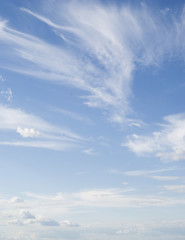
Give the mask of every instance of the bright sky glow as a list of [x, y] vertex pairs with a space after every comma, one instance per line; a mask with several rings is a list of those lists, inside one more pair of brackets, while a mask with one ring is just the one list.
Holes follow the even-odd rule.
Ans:
[[1, 189], [0, 196], [0, 240], [137, 240], [183, 240], [185, 235], [185, 79], [185, 2], [181, 0], [152, 1], [102, 0], [89, 1], [77, 0], [0, 0], [0, 174]]

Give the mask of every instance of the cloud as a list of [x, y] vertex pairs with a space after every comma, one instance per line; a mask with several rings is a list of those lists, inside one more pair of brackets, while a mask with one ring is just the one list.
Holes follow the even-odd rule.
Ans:
[[12, 219], [8, 221], [7, 224], [15, 225], [22, 226], [23, 225], [22, 222], [17, 219]]
[[2, 90], [0, 91], [0, 95], [4, 97], [4, 99], [5, 97], [7, 101], [10, 102], [11, 102], [13, 98], [13, 94], [10, 88], [7, 88], [7, 90]]
[[61, 225], [63, 225], [67, 227], [80, 227], [80, 225], [76, 223], [74, 223], [68, 220], [63, 220], [61, 223]]
[[[81, 139], [81, 137], [67, 129], [63, 128], [57, 128], [57, 127], [38, 117], [32, 114], [29, 114], [20, 109], [16, 108], [11, 108], [0, 104], [0, 129], [6, 129], [13, 130], [21, 132], [21, 133], [25, 131], [26, 128], [31, 129], [39, 129], [36, 131], [42, 132], [45, 134], [51, 134], [51, 133], [55, 134], [57, 133], [62, 135], [67, 138], [76, 139]], [[32, 130], [27, 130], [28, 132]], [[52, 136], [49, 137], [52, 138]]]
[[8, 146], [23, 147], [41, 148], [46, 149], [54, 150], [59, 151], [63, 151], [70, 150], [80, 145], [66, 141], [62, 141], [62, 138], [61, 141], [43, 141], [13, 141], [9, 142], [3, 141], [5, 142], [0, 142], [0, 145]]
[[15, 108], [11, 108], [0, 104], [0, 130], [16, 132], [20, 134], [24, 138], [37, 138], [37, 140], [27, 141], [18, 141], [20, 140], [12, 141], [1, 141], [0, 144], [2, 145], [23, 146], [27, 147], [46, 148], [56, 150], [65, 150], [73, 148], [79, 146], [86, 140], [79, 135], [73, 132], [66, 128], [57, 127], [38, 117], [32, 114], [29, 114], [20, 109]]
[[134, 134], [133, 135], [128, 137], [126, 142], [122, 145], [127, 147], [132, 151], [139, 155], [154, 155], [155, 157], [159, 157], [161, 160], [166, 161], [175, 161], [184, 160], [185, 158], [185, 115], [183, 114], [178, 114], [174, 115], [166, 116], [164, 119], [166, 123], [161, 125], [162, 130], [155, 132], [148, 136], [142, 136]]
[[10, 201], [12, 203], [22, 203], [24, 200], [18, 197], [12, 197]]
[[35, 216], [28, 211], [24, 210], [21, 210], [20, 213], [21, 217], [25, 219], [35, 219]]
[[37, 220], [42, 226], [49, 226], [53, 227], [60, 226], [60, 224], [56, 221], [52, 219], [46, 218], [41, 218]]
[[143, 221], [141, 222], [137, 221], [129, 222], [125, 222], [123, 227], [115, 232], [117, 233], [115, 234], [122, 235], [127, 235], [127, 236], [132, 234], [132, 237], [128, 239], [133, 239], [133, 236], [140, 238], [140, 237], [144, 238], [150, 236], [150, 239], [156, 239], [156, 237], [160, 236], [159, 239], [167, 238], [170, 239], [175, 239], [173, 238], [179, 239], [183, 238], [185, 232], [184, 229], [184, 219], [177, 219], [173, 220], [168, 220], [148, 221]]
[[93, 156], [97, 154], [95, 153], [93, 148], [88, 149], [82, 150], [84, 151], [82, 152], [88, 155], [92, 155]]
[[124, 181], [126, 182], [122, 182], [123, 185], [128, 185], [128, 182]]
[[[159, 194], [150, 195], [142, 193], [142, 195], [135, 195], [134, 192], [127, 189], [120, 188], [120, 189], [95, 189], [91, 189], [82, 191], [66, 193], [58, 193], [50, 195], [46, 195], [31, 193], [22, 194], [24, 201], [20, 204], [15, 205], [10, 202], [11, 196], [1, 196], [0, 203], [3, 210], [0, 215], [0, 224], [6, 232], [11, 226], [9, 225], [15, 225], [16, 229], [11, 229], [17, 231], [20, 225], [23, 231], [33, 231], [37, 233], [46, 229], [47, 231], [47, 238], [51, 229], [60, 229], [64, 232], [71, 231], [87, 231], [85, 230], [99, 231], [102, 225], [110, 232], [114, 233], [120, 229], [120, 235], [133, 233], [134, 228], [138, 234], [145, 232], [142, 226], [144, 218], [142, 221], [138, 220], [141, 225], [141, 228], [132, 222], [129, 226], [129, 221], [133, 221], [133, 219], [128, 220], [122, 218], [122, 213], [119, 218], [114, 218], [114, 222], [110, 219], [107, 220], [105, 215], [99, 214], [102, 212], [107, 212], [107, 214], [114, 212], [128, 211], [136, 215], [142, 211], [143, 213], [148, 212], [148, 207], [156, 213], [162, 209], [166, 212], [173, 206], [174, 211], [180, 207], [180, 209], [185, 205], [185, 201], [181, 194], [176, 194], [175, 197], [164, 191], [163, 195]], [[98, 221], [93, 219], [89, 219], [89, 215], [92, 211], [98, 217]], [[80, 224], [72, 220], [72, 215], [75, 219], [79, 218], [82, 223]], [[151, 224], [153, 230], [155, 225]], [[43, 239], [38, 236], [37, 239]]]
[[164, 186], [164, 189], [170, 191], [180, 193], [184, 193], [185, 191], [185, 185], [168, 185]]
[[135, 235], [138, 234], [140, 229], [139, 229], [137, 225], [135, 226], [125, 226], [125, 228], [121, 230], [116, 231], [117, 236], [118, 235], [122, 235], [133, 234]]
[[5, 82], [6, 80], [1, 74], [0, 77], [0, 82]]
[[[116, 170], [117, 169], [112, 169], [109, 171], [113, 174], [120, 175], [124, 175], [132, 177], [145, 177], [150, 178], [161, 181], [172, 181], [176, 180], [183, 179], [181, 176], [165, 175], [161, 175], [163, 173], [177, 170], [181, 170], [174, 167], [169, 167], [171, 168], [165, 168], [150, 170], [136, 170], [124, 171], [124, 172]], [[123, 182], [124, 185], [128, 184], [127, 182]], [[156, 174], [160, 174], [160, 175], [156, 175]]]
[[178, 204], [185, 204], [185, 202], [178, 199], [148, 195], [142, 196], [136, 196], [127, 194], [130, 192], [133, 192], [133, 189], [126, 189], [125, 191], [121, 189], [96, 189], [98, 190], [94, 190], [84, 191], [74, 194], [79, 205], [84, 206], [94, 207], [113, 208], [140, 208], [150, 206], [156, 207], [163, 206], [165, 207]]
[[[21, 218], [15, 217], [10, 220], [7, 221], [7, 224], [11, 224], [23, 226], [24, 225], [29, 225], [31, 224], [44, 226], [49, 227], [53, 227], [60, 226], [60, 223], [53, 219], [44, 217], [42, 216], [35, 216], [28, 211], [24, 210], [21, 210], [20, 213]], [[64, 222], [63, 220], [63, 225], [69, 226], [72, 227], [76, 227], [78, 226], [76, 223], [76, 226], [71, 222], [67, 220], [65, 220]]]
[[25, 138], [30, 137], [38, 137], [40, 134], [40, 132], [35, 130], [36, 129], [30, 128], [31, 129], [27, 128], [23, 128], [25, 129], [19, 127], [18, 126], [17, 131], [21, 136]]
[[174, 176], [151, 176], [151, 178], [162, 181], [166, 181], [177, 180], [181, 178], [182, 177]]
[[46, 6], [37, 11], [24, 8], [21, 8], [22, 12], [29, 15], [46, 24], [46, 26], [53, 30], [53, 36], [61, 37], [61, 44], [54, 45], [31, 35], [17, 31], [9, 27], [5, 21], [1, 21], [0, 36], [1, 41], [6, 47], [0, 57], [11, 56], [11, 60], [8, 65], [3, 66], [11, 70], [41, 78], [57, 83], [75, 87], [84, 91], [82, 98], [89, 107], [97, 107], [106, 110], [109, 114], [109, 120], [120, 123], [126, 120], [132, 112], [130, 104], [130, 99], [132, 95], [131, 87], [133, 79], [133, 74], [136, 68], [149, 65], [158, 66], [164, 59], [167, 55], [171, 58], [178, 55], [182, 55], [183, 41], [185, 33], [183, 29], [184, 23], [184, 19], [183, 10], [180, 16], [164, 14], [159, 11], [154, 12], [146, 7], [145, 4], [128, 6], [123, 4], [119, 7], [114, 4], [104, 4], [97, 1], [93, 2], [70, 1], [62, 3], [60, 1], [56, 1], [48, 15]]
[[165, 168], [150, 170], [134, 170], [126, 171], [122, 172], [115, 169], [111, 169], [111, 171], [110, 172], [114, 174], [118, 174], [130, 176], [150, 176], [157, 173], [161, 173], [171, 171], [177, 170], [177, 168], [171, 167], [169, 168]]
[[81, 115], [83, 114], [78, 114], [64, 109], [53, 107], [50, 108], [50, 109], [55, 112], [57, 112], [67, 116], [71, 118], [76, 120], [85, 122], [90, 124], [92, 123], [91, 119], [88, 118], [88, 117]]
[[[33, 211], [38, 213], [38, 215], [46, 215], [52, 218], [59, 218], [65, 213], [69, 213], [73, 209], [81, 209], [82, 206], [84, 209], [107, 208], [114, 208], [118, 209], [127, 208], [134, 208], [157, 207], [167, 207], [171, 206], [184, 205], [185, 203], [184, 199], [176, 197], [162, 196], [157, 194], [153, 195], [143, 194], [145, 195], [138, 195], [134, 194], [134, 189], [130, 188], [111, 189], [107, 188], [108, 189], [92, 189], [76, 192], [70, 193], [66, 193], [59, 195], [50, 195], [46, 196], [37, 194], [30, 193], [26, 193], [26, 197], [29, 198], [30, 206], [34, 206]], [[52, 210], [48, 207], [52, 205]], [[47, 207], [47, 212], [45, 211]]]

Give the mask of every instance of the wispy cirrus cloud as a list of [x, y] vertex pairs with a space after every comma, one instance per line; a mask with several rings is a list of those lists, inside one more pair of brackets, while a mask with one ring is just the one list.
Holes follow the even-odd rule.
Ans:
[[165, 185], [164, 188], [165, 190], [178, 193], [185, 193], [185, 185], [181, 185], [183, 184], [179, 185]]
[[5, 82], [6, 80], [1, 74], [0, 77], [0, 82]]
[[[6, 68], [26, 74], [75, 87], [84, 90], [84, 95], [85, 103], [91, 107], [97, 107], [105, 109], [109, 112], [109, 119], [116, 122], [123, 122], [131, 113], [130, 99], [132, 94], [131, 87], [133, 79], [133, 73], [136, 68], [140, 66], [157, 65], [164, 59], [166, 55], [172, 57], [184, 47], [181, 40], [185, 34], [184, 29], [182, 32], [184, 21], [184, 16], [183, 11], [180, 17], [161, 12], [154, 13], [143, 4], [137, 6], [129, 7], [123, 4], [120, 8], [114, 4], [105, 5], [99, 2], [93, 3], [94, 2], [83, 3], [79, 1], [70, 1], [63, 4], [57, 0], [49, 14], [42, 9], [36, 12], [36, 11], [24, 8], [19, 9], [25, 14], [28, 14], [52, 29], [55, 36], [61, 37], [61, 44], [54, 45], [31, 35], [16, 31], [8, 26], [6, 22], [1, 21], [1, 40], [4, 45], [9, 46], [8, 50], [3, 52], [2, 57], [11, 53], [12, 59], [9, 65], [5, 65]], [[19, 59], [19, 65], [15, 59]], [[168, 20], [164, 22], [164, 18]]]
[[[123, 175], [131, 177], [145, 177], [153, 179], [160, 181], [168, 181], [183, 180], [183, 176], [176, 176], [178, 175], [177, 172], [176, 173], [177, 175], [168, 175], [168, 172], [172, 172], [179, 170], [181, 170], [180, 169], [173, 167], [169, 167], [171, 168], [165, 168], [150, 170], [138, 170], [122, 171], [124, 172], [114, 169], [112, 169], [109, 171], [113, 174], [119, 175]], [[165, 173], [166, 173], [166, 175], [162, 175]]]
[[154, 175], [156, 176], [151, 176], [151, 178], [161, 181], [169, 181], [178, 180], [182, 178], [183, 177], [177, 176], [168, 176]]
[[65, 140], [61, 138], [57, 139], [61, 141], [51, 141], [42, 140], [38, 141], [34, 140], [30, 141], [2, 141], [1, 140], [0, 145], [8, 146], [21, 147], [41, 148], [44, 149], [48, 149], [58, 151], [64, 151], [73, 149], [77, 147], [79, 147], [80, 144], [71, 143], [65, 139]]
[[164, 119], [166, 123], [165, 124], [161, 124], [161, 130], [154, 132], [150, 135], [146, 136], [137, 135], [135, 134], [131, 136], [129, 136], [127, 140], [127, 141], [122, 145], [127, 147], [132, 151], [139, 155], [153, 155], [160, 158], [161, 160], [166, 161], [175, 161], [184, 160], [185, 158], [185, 118], [184, 114], [179, 114], [175, 115], [171, 115], [164, 118]]
[[79, 114], [74, 112], [68, 111], [68, 110], [55, 107], [50, 107], [50, 109], [51, 111], [60, 113], [69, 117], [76, 120], [84, 122], [91, 124], [92, 124], [92, 120], [91, 119], [87, 117], [82, 114]]
[[0, 144], [3, 145], [21, 146], [30, 147], [43, 148], [57, 150], [62, 150], [69, 149], [82, 144], [85, 140], [84, 138], [66, 128], [57, 127], [38, 117], [32, 114], [29, 114], [20, 109], [8, 107], [4, 105], [0, 105], [0, 130], [7, 131], [12, 131], [12, 133], [19, 133], [21, 137], [23, 137], [25, 141], [20, 140], [20, 138], [15, 137], [15, 141], [1, 141]]
[[171, 168], [165, 168], [157, 169], [149, 170], [141, 169], [143, 170], [138, 170], [122, 171], [124, 172], [115, 169], [111, 169], [110, 172], [114, 174], [118, 174], [130, 176], [152, 176], [153, 174], [167, 172], [177, 170], [177, 168], [173, 167], [169, 167]]
[[89, 148], [91, 149], [86, 149], [82, 151], [84, 153], [88, 155], [92, 155], [93, 156], [97, 155], [97, 154], [93, 148]]

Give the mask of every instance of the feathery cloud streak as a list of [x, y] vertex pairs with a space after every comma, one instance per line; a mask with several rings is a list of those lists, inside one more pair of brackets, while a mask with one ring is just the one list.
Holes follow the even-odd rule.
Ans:
[[[61, 37], [61, 44], [57, 46], [33, 36], [16, 31], [6, 25], [7, 23], [1, 21], [1, 26], [0, 30], [1, 34], [0, 39], [13, 53], [13, 57], [12, 64], [4, 67], [26, 74], [56, 82], [69, 85], [74, 86], [90, 93], [89, 96], [83, 96], [86, 100], [86, 105], [94, 107], [99, 107], [107, 110], [110, 114], [110, 120], [118, 122], [122, 122], [131, 112], [130, 102], [132, 78], [134, 70], [139, 66], [158, 65], [164, 58], [166, 54], [173, 56], [178, 49], [182, 49], [183, 44], [180, 40], [185, 34], [183, 29], [184, 19], [184, 12], [178, 20], [175, 16], [165, 15], [160, 11], [155, 15], [144, 5], [130, 9], [127, 5], [119, 8], [115, 5], [109, 5], [105, 6], [97, 2], [82, 3], [78, 1], [60, 4], [62, 3], [56, 0], [56, 4], [49, 17], [46, 11], [41, 14], [21, 7], [21, 11], [32, 16], [45, 24], [52, 29], [55, 36]], [[5, 50], [3, 52], [4, 57], [11, 53]], [[16, 59], [19, 59], [20, 64], [16, 64]], [[164, 18], [169, 21], [164, 21]]]
[[[24, 138], [24, 141], [17, 139], [19, 140], [9, 142], [9, 141], [0, 142], [1, 145], [24, 146], [30, 147], [45, 148], [56, 150], [62, 150], [76, 146], [82, 144], [85, 140], [80, 136], [74, 133], [68, 129], [64, 128], [57, 127], [38, 117], [34, 115], [26, 113], [22, 110], [8, 107], [4, 105], [0, 105], [0, 130], [18, 132], [20, 136]], [[25, 137], [26, 138], [30, 139], [25, 141]], [[31, 137], [31, 142], [30, 140]]]

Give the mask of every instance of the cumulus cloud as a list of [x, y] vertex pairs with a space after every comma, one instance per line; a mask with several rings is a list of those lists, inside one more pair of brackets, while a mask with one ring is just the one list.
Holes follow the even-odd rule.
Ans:
[[35, 216], [28, 211], [24, 210], [21, 210], [20, 213], [21, 217], [25, 219], [35, 219]]
[[179, 114], [175, 115], [171, 115], [164, 118], [164, 119], [166, 123], [161, 125], [161, 130], [159, 131], [153, 132], [151, 135], [145, 136], [133, 134], [133, 135], [128, 137], [126, 142], [122, 145], [127, 147], [132, 151], [139, 155], [153, 155], [160, 158], [161, 160], [168, 161], [175, 161], [184, 160], [185, 158], [185, 115], [183, 114]]
[[35, 130], [36, 129], [30, 128], [31, 129], [27, 128], [23, 128], [19, 127], [18, 126], [17, 131], [21, 136], [25, 138], [30, 137], [38, 137], [40, 134], [40, 132]]

